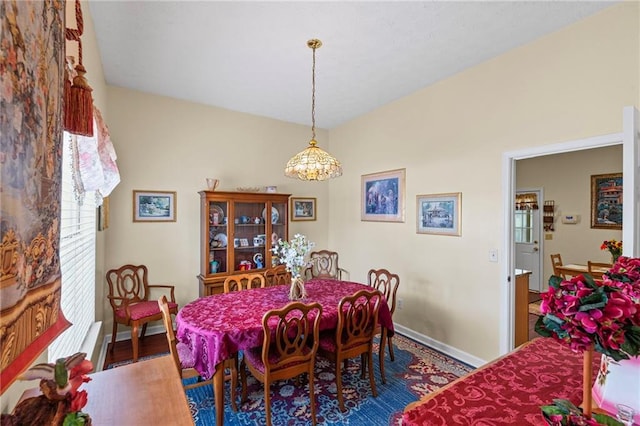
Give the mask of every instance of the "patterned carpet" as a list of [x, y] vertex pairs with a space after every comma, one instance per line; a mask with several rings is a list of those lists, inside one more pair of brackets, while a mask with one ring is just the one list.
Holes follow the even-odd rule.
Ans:
[[[359, 359], [350, 360], [347, 372], [343, 372], [343, 393], [347, 410], [343, 414], [338, 408], [333, 364], [321, 357], [316, 360], [316, 376], [315, 387], [317, 402], [317, 421], [319, 425], [399, 425], [404, 406], [468, 373], [472, 368], [458, 361], [400, 335], [396, 335], [393, 340], [395, 347], [395, 361], [391, 362], [386, 351], [385, 367], [387, 383], [383, 385], [378, 371], [377, 342], [374, 358], [377, 398], [372, 397], [368, 380], [359, 378]], [[293, 380], [274, 383], [271, 388], [272, 421], [273, 425], [311, 425], [308, 401], [308, 381], [304, 378], [299, 388]], [[225, 425], [247, 425], [266, 424], [262, 385], [248, 373], [248, 402], [240, 405], [237, 413], [233, 412], [230, 405], [230, 384], [225, 382]], [[211, 385], [187, 390], [187, 398], [196, 426], [215, 425], [215, 410]], [[242, 391], [238, 387], [238, 402]]]

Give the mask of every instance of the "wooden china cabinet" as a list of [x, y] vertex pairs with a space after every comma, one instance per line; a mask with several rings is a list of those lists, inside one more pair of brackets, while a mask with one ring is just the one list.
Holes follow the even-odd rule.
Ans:
[[200, 255], [199, 293], [201, 297], [223, 292], [223, 283], [228, 275], [258, 271], [263, 272], [272, 265], [272, 255], [271, 248], [278, 239], [288, 240], [289, 194], [236, 192], [199, 191], [201, 203]]

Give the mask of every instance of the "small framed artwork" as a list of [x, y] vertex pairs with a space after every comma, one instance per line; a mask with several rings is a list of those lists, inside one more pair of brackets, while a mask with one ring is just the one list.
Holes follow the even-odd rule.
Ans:
[[97, 227], [98, 231], [102, 231], [108, 228], [109, 224], [109, 196], [103, 198], [102, 203], [97, 210]]
[[176, 192], [162, 191], [149, 191], [133, 190], [133, 222], [176, 222]]
[[421, 195], [417, 195], [417, 212], [416, 216], [417, 226], [417, 233], [422, 234], [434, 234], [456, 236], [461, 236], [461, 192], [455, 193], [429, 194]]
[[614, 173], [610, 174], [591, 175], [591, 228], [610, 229], [622, 230], [623, 216], [623, 177], [622, 173]]
[[290, 207], [292, 221], [316, 221], [316, 198], [310, 198], [292, 197], [291, 200], [291, 209]]
[[406, 169], [397, 169], [388, 171], [364, 175], [361, 178], [361, 221], [405, 222], [405, 189]]

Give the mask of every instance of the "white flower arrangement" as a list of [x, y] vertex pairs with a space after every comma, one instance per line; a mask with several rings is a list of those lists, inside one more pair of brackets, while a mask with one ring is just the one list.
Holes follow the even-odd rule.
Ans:
[[279, 239], [275, 247], [271, 249], [272, 253], [277, 256], [280, 264], [284, 264], [288, 272], [290, 272], [293, 280], [300, 278], [301, 272], [304, 267], [308, 266], [308, 261], [304, 260], [306, 256], [315, 245], [315, 244], [307, 239], [306, 236], [299, 234], [295, 234], [293, 238], [290, 242]]

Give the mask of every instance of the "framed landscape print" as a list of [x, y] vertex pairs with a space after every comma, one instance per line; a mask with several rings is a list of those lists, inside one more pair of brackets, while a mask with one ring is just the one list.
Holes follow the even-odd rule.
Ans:
[[615, 173], [611, 174], [591, 175], [591, 228], [610, 229], [622, 230], [623, 204], [623, 180], [622, 173]]
[[384, 172], [362, 175], [361, 179], [361, 221], [369, 221], [405, 222], [405, 189], [406, 169], [398, 169]]
[[176, 222], [176, 192], [158, 191], [145, 191], [133, 190], [133, 222]]
[[416, 216], [417, 224], [417, 233], [461, 236], [461, 192], [455, 193], [447, 193], [437, 194], [417, 195], [417, 212]]
[[291, 197], [291, 221], [316, 221], [316, 198]]

